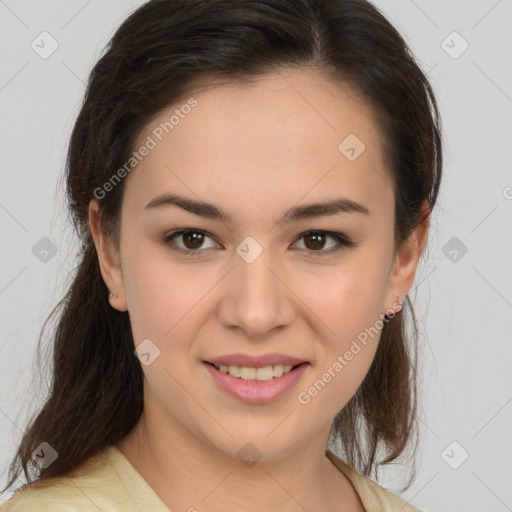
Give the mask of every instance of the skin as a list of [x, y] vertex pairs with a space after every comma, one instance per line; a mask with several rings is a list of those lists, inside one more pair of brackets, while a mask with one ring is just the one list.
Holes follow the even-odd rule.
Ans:
[[[374, 358], [379, 336], [374, 337], [307, 405], [299, 402], [296, 394], [309, 388], [350, 347], [353, 340], [407, 294], [412, 285], [418, 261], [426, 242], [428, 219], [419, 226], [399, 252], [394, 244], [394, 195], [382, 150], [384, 142], [369, 104], [346, 84], [335, 84], [308, 69], [283, 69], [258, 78], [253, 84], [237, 82], [218, 84], [193, 95], [199, 104], [125, 177], [119, 247], [101, 230], [97, 200], [91, 201], [89, 218], [104, 281], [117, 298], [111, 300], [112, 308], [129, 312], [136, 346], [149, 337], [161, 353], [149, 366], [144, 366], [144, 412], [137, 426], [117, 446], [171, 510], [245, 511], [364, 510], [355, 489], [325, 456], [332, 420], [358, 389]], [[202, 365], [205, 359], [234, 352], [257, 355], [274, 351], [299, 357], [311, 363], [293, 389], [270, 404], [250, 405], [222, 392]], [[276, 220], [288, 209], [296, 205], [331, 200], [341, 196], [366, 206], [370, 214], [347, 212], [277, 226]], [[214, 204], [233, 215], [232, 224], [201, 217], [173, 205], [145, 210], [151, 200], [165, 191]], [[208, 232], [202, 246], [183, 235], [174, 238], [175, 245], [202, 253], [191, 257], [174, 252], [165, 235], [184, 227]], [[309, 229], [343, 233], [357, 245], [319, 256], [338, 242], [328, 236], [322, 244], [302, 234]], [[337, 147], [350, 134], [355, 134], [367, 147], [355, 161], [349, 161]], [[264, 251], [250, 264], [237, 254], [236, 247], [250, 235]], [[236, 453], [249, 441], [261, 451], [261, 459], [249, 468], [240, 461]], [[184, 102], [171, 106], [142, 130], [135, 146], [140, 147], [156, 126], [165, 121]]]

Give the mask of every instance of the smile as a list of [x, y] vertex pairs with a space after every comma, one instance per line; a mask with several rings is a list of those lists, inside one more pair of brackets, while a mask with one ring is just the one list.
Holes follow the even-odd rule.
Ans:
[[263, 404], [276, 400], [284, 395], [295, 386], [310, 365], [306, 362], [295, 366], [287, 365], [274, 365], [255, 368], [232, 365], [228, 366], [222, 365], [217, 366], [208, 362], [202, 362], [206, 369], [219, 389], [231, 396], [249, 404]]

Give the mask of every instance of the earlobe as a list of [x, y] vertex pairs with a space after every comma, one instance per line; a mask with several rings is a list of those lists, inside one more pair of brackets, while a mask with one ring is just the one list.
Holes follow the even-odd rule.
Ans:
[[110, 292], [107, 296], [112, 307], [120, 311], [127, 311], [125, 298], [123, 277], [119, 259], [119, 254], [111, 237], [105, 234], [101, 224], [98, 201], [94, 198], [89, 205], [89, 224], [91, 233], [95, 246], [100, 268], [101, 274], [107, 288]]

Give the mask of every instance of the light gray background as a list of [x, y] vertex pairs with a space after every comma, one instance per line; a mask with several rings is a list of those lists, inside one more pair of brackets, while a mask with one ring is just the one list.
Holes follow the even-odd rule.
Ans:
[[[429, 242], [428, 259], [421, 264], [411, 298], [415, 301], [420, 327], [422, 406], [420, 417], [422, 426], [417, 481], [403, 496], [425, 512], [512, 511], [512, 380], [510, 366], [512, 351], [512, 167], [509, 159], [512, 142], [512, 0], [381, 0], [376, 3], [403, 34], [431, 79], [442, 110], [446, 143], [444, 183]], [[36, 344], [43, 321], [63, 293], [77, 248], [65, 216], [61, 176], [69, 136], [81, 100], [87, 75], [121, 20], [142, 1], [59, 0], [31, 1], [0, 0], [0, 115], [1, 123], [0, 208], [1, 246], [0, 257], [0, 478], [3, 485], [8, 464], [28, 418], [48, 391], [37, 380], [37, 368], [32, 365]], [[59, 43], [56, 51], [44, 60], [30, 46], [45, 30]], [[42, 237], [48, 237], [58, 250], [45, 264], [32, 250]], [[396, 491], [403, 483], [401, 466], [395, 471], [387, 471], [381, 483]]]

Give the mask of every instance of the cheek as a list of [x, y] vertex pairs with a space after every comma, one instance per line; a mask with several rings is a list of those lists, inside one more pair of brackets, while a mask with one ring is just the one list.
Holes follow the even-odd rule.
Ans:
[[[212, 276], [203, 276], [194, 271], [192, 267], [172, 265], [154, 250], [146, 250], [139, 248], [126, 255], [125, 260], [127, 275], [125, 282], [131, 324], [134, 340], [145, 377], [154, 394], [161, 403], [166, 403], [172, 395], [174, 407], [177, 403], [185, 411], [189, 405], [178, 383], [185, 381], [191, 362], [193, 343], [200, 325], [198, 315], [205, 314], [204, 309], [206, 302], [200, 302], [205, 293], [214, 285]], [[150, 353], [147, 366], [141, 354]], [[191, 383], [187, 381], [187, 391], [192, 392]]]
[[[388, 279], [385, 256], [376, 254], [369, 256], [363, 250], [338, 265], [318, 269], [313, 273], [303, 269], [302, 278], [298, 277], [294, 282], [294, 287], [298, 295], [318, 318], [326, 324], [327, 330], [336, 339], [346, 340], [358, 334], [361, 330], [374, 324], [383, 311], [383, 304], [386, 296]], [[373, 252], [368, 249], [367, 253]]]
[[208, 314], [208, 308], [212, 308], [209, 291], [214, 289], [222, 275], [214, 269], [203, 266], [201, 270], [197, 264], [173, 264], [165, 252], [150, 245], [146, 247], [139, 247], [127, 250], [124, 260], [125, 285], [132, 329], [136, 346], [144, 339], [150, 339], [155, 343], [167, 360], [172, 362], [173, 367], [180, 368], [187, 358], [191, 358], [192, 343], [201, 327], [201, 322]]
[[383, 301], [386, 295], [387, 276], [385, 266], [377, 256], [366, 258], [360, 253], [360, 257], [347, 260], [347, 264], [326, 269], [312, 277], [305, 278], [297, 292], [307, 306], [303, 313], [313, 320], [318, 327], [317, 334], [320, 338], [315, 355], [319, 364], [311, 378], [300, 391], [304, 394], [298, 397], [298, 401], [304, 404], [315, 401], [314, 407], [329, 409], [330, 414], [334, 415], [349, 401], [364, 379], [373, 361], [378, 345], [383, 324], [381, 319]]

